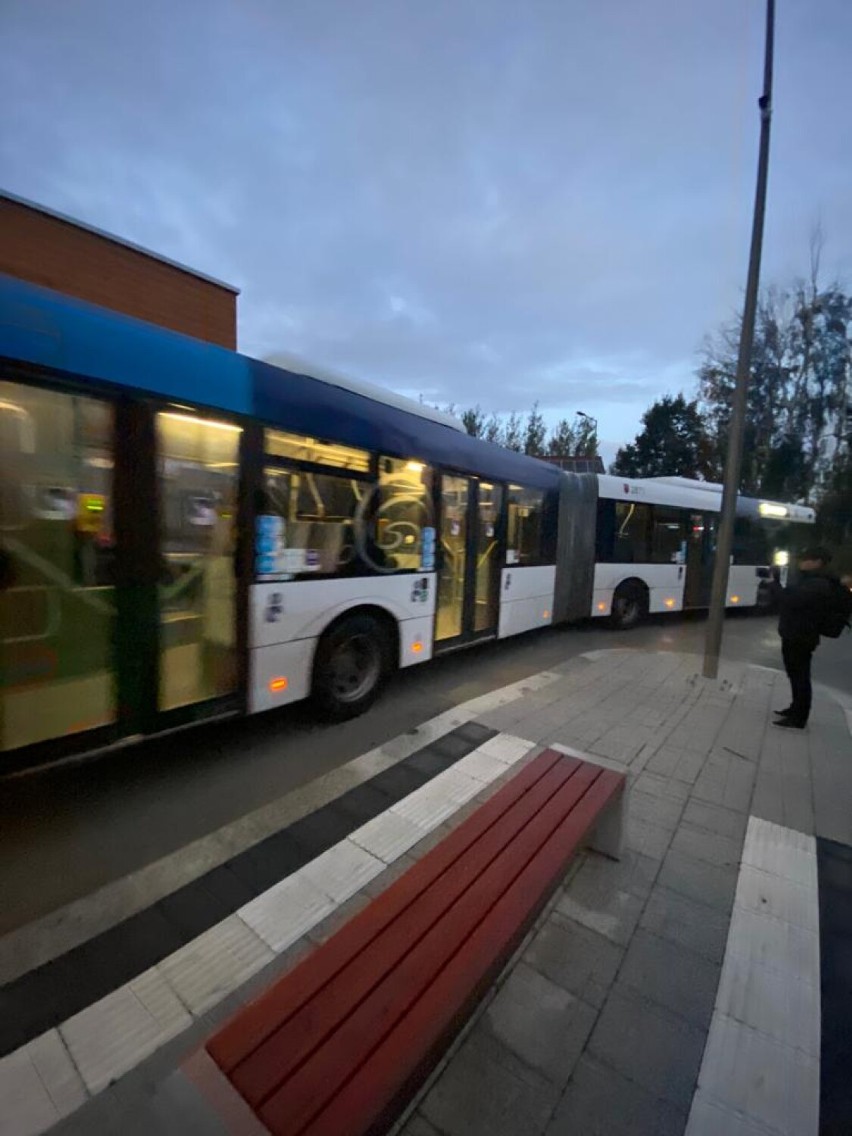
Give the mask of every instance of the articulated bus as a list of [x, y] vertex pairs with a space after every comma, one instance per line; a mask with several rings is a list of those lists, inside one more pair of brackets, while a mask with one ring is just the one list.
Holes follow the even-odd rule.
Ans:
[[[595, 616], [627, 628], [651, 613], [706, 606], [720, 502], [718, 487], [672, 479], [634, 480], [569, 472], [467, 436], [456, 420], [388, 392], [331, 375], [309, 375], [265, 363], [11, 279], [0, 278], [0, 768], [88, 750], [212, 718], [265, 711], [312, 696], [329, 719], [343, 719], [369, 707], [390, 673], [468, 644]], [[740, 498], [729, 603], [743, 607], [762, 603], [772, 566], [790, 552], [791, 522], [812, 522], [810, 509]]]

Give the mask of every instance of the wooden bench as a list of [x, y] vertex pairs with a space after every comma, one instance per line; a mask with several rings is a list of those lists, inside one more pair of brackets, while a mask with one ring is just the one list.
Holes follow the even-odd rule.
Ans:
[[400, 878], [252, 1004], [241, 1010], [207, 1045], [207, 1051], [268, 1131], [279, 1136], [352, 1136], [385, 1131], [438, 1060], [479, 999], [496, 978], [562, 876], [571, 857], [584, 844], [615, 857], [619, 856], [624, 776], [570, 756], [547, 750], [524, 768]]

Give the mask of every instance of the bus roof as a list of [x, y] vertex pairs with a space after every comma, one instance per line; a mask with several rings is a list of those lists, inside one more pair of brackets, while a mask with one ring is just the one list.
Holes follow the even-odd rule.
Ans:
[[415, 458], [456, 471], [545, 490], [556, 490], [563, 474], [554, 466], [467, 435], [454, 418], [377, 387], [325, 373], [322, 377], [261, 362], [217, 346], [0, 274], [0, 356], [111, 388], [129, 388], [168, 401], [252, 418], [296, 432], [337, 441], [394, 457]]
[[[611, 475], [601, 475], [598, 479], [600, 496], [608, 499], [641, 501], [648, 503], [705, 511], [717, 512], [721, 510], [722, 488], [720, 484], [679, 477], [660, 477], [640, 479], [623, 478]], [[739, 495], [737, 501], [737, 512], [739, 516], [804, 523], [815, 523], [815, 511], [807, 506]]]

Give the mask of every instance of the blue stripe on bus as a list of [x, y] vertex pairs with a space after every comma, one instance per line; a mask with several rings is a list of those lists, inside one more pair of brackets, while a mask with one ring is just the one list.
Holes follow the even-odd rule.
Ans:
[[355, 446], [382, 454], [419, 459], [431, 464], [495, 480], [516, 481], [531, 488], [556, 489], [561, 475], [556, 467], [471, 437], [448, 426], [311, 377], [282, 369], [250, 359], [255, 396], [254, 415], [265, 422], [291, 431]]
[[103, 309], [0, 274], [0, 352], [2, 356], [164, 396], [171, 399], [242, 414], [251, 413], [250, 374], [246, 359], [234, 352]]

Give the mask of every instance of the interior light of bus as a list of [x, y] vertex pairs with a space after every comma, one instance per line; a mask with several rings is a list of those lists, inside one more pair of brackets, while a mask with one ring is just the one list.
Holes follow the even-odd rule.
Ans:
[[786, 506], [768, 502], [760, 502], [758, 508], [759, 513], [762, 517], [781, 518], [788, 516], [788, 509]]
[[285, 691], [288, 686], [288, 679], [282, 676], [271, 678], [268, 685], [271, 693], [279, 693]]
[[415, 461], [408, 461], [405, 467], [407, 471], [415, 473], [421, 473], [425, 467], [423, 463]]
[[160, 413], [160, 417], [171, 420], [191, 423], [235, 433], [242, 433], [242, 428], [233, 424], [221, 422], [191, 415], [164, 411]]
[[664, 599], [664, 605], [670, 609], [674, 607], [676, 602], [674, 598], [670, 597]]

